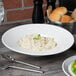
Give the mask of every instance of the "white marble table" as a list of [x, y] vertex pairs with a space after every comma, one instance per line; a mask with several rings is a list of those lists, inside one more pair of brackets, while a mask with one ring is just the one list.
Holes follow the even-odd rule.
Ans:
[[[76, 50], [74, 50], [70, 49], [63, 53], [51, 56], [38, 57], [34, 57], [30, 56], [17, 53], [10, 50], [4, 46], [1, 42], [1, 39], [0, 42], [0, 54], [3, 54], [10, 55], [16, 59], [19, 60], [29, 63], [43, 67], [41, 69], [46, 72], [43, 74], [37, 73], [26, 71], [14, 69], [10, 68], [5, 70], [0, 70], [0, 76], [66, 76], [62, 70], [62, 64], [65, 59], [71, 56], [76, 55]], [[19, 24], [10, 24], [8, 25], [4, 25], [0, 26], [0, 40], [2, 35], [6, 30], [7, 30]], [[6, 63], [7, 64], [6, 60], [4, 59], [0, 56], [0, 63]], [[19, 64], [13, 63], [12, 64], [16, 66], [17, 65], [18, 66], [30, 68], [30, 67]]]

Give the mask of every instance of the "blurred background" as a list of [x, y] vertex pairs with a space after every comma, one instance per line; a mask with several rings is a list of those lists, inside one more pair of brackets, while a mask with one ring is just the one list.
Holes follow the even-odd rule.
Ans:
[[[13, 23], [24, 22], [28, 22], [28, 23], [32, 22], [32, 14], [34, 6], [34, 5], [33, 1], [35, 0], [0, 0], [0, 2], [3, 2], [3, 5], [5, 10], [3, 11], [5, 11], [5, 15], [4, 19], [3, 24]], [[59, 6], [59, 1], [60, 1], [60, 6], [64, 6], [68, 8], [69, 10], [73, 10], [76, 6], [76, 0], [61, 0], [56, 0], [56, 3], [54, 4], [57, 6]], [[45, 15], [47, 3], [47, 0], [42, 0], [44, 1], [43, 2], [42, 6], [44, 15]], [[55, 0], [48, 0], [49, 1], [55, 1]]]

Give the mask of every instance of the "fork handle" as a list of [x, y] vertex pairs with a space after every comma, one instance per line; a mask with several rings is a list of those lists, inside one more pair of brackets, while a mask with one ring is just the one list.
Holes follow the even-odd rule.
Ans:
[[10, 68], [18, 69], [28, 71], [38, 73], [45, 73], [42, 71], [36, 70], [25, 68], [14, 66], [7, 66]]
[[26, 65], [36, 68], [40, 69], [41, 67], [34, 65], [27, 63], [21, 61], [15, 60], [15, 62]]

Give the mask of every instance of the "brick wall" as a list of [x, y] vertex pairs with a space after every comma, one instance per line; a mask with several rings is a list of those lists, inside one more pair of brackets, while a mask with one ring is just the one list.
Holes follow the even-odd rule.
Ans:
[[[26, 22], [29, 21], [27, 22], [31, 21], [33, 9], [33, 0], [2, 0], [4, 4], [5, 12], [5, 16], [4, 23], [11, 23], [22, 22]], [[46, 6], [46, 0], [43, 0], [43, 9], [45, 12]]]

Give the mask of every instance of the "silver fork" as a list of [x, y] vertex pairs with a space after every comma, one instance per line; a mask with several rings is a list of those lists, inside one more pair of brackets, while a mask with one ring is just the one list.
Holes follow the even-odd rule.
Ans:
[[3, 63], [5, 64], [1, 63], [3, 64], [0, 63], [0, 69], [3, 70], [7, 69], [8, 68], [20, 69], [21, 70], [29, 71], [37, 73], [44, 73], [44, 71], [40, 70], [36, 70], [25, 68], [16, 66], [12, 66], [10, 65], [11, 63], [10, 62], [16, 62], [22, 64], [30, 66], [36, 68], [40, 69], [42, 67], [37, 66], [27, 63], [20, 61], [16, 60], [12, 57], [8, 55], [1, 54], [2, 57], [9, 61], [9, 62], [8, 64]]
[[11, 56], [7, 55], [3, 55], [3, 53], [1, 56], [9, 61], [18, 63], [30, 66], [36, 68], [40, 69], [42, 67], [34, 65], [27, 63], [20, 61], [19, 61], [15, 59]]
[[4, 64], [0, 65], [0, 70], [6, 70], [7, 68], [11, 68], [21, 70], [33, 72], [38, 73], [45, 73], [42, 71], [36, 70], [25, 68], [20, 67], [16, 66], [12, 66], [8, 64], [4, 65], [6, 64], [2, 65]]

